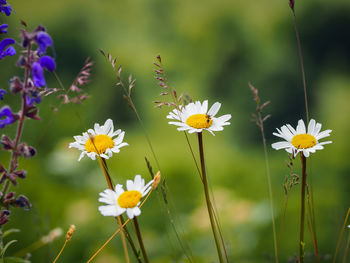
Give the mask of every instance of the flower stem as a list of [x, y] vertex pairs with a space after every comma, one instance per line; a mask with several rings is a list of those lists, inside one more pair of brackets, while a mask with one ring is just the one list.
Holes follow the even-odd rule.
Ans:
[[200, 133], [197, 133], [198, 137], [198, 141], [200, 157], [201, 166], [202, 174], [202, 180], [204, 188], [205, 197], [208, 211], [212, 230], [216, 246], [219, 259], [220, 263], [224, 262], [222, 254], [221, 248], [217, 234], [216, 227], [213, 214], [213, 209], [211, 205], [210, 197], [209, 192], [207, 179], [205, 165], [204, 152], [203, 147], [203, 143], [202, 132], [198, 132]]
[[301, 151], [300, 153], [302, 165], [302, 176], [301, 195], [301, 204], [300, 223], [300, 236], [299, 251], [300, 263], [303, 263], [304, 261], [304, 245], [305, 247], [304, 238], [304, 231], [305, 211], [305, 197], [306, 179], [306, 175], [307, 177], [306, 170], [306, 158]]
[[146, 263], [149, 263], [149, 261], [144, 245], [141, 234], [139, 226], [136, 215], [133, 220], [135, 228], [135, 230], [139, 243], [144, 259]]

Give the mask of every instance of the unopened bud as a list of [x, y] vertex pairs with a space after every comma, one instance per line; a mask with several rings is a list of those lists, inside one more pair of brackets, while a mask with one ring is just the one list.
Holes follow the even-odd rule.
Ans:
[[152, 183], [152, 188], [153, 190], [157, 188], [158, 184], [160, 183], [161, 175], [160, 171], [158, 171], [156, 175], [155, 175], [153, 180], [155, 181]]
[[75, 225], [71, 225], [69, 229], [66, 234], [66, 240], [69, 241], [70, 241], [71, 238], [76, 228]]

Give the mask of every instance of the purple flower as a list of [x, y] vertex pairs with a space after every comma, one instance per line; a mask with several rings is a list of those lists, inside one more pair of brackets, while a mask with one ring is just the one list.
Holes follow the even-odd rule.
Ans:
[[7, 39], [3, 39], [0, 43], [0, 60], [4, 58], [6, 56], [12, 56], [16, 54], [16, 50], [11, 46], [9, 47], [7, 46], [15, 44], [15, 40], [10, 38], [5, 38]]
[[1, 25], [0, 26], [0, 34], [6, 34], [7, 32], [8, 25], [7, 24], [3, 24]]
[[36, 96], [32, 96], [32, 97], [27, 95], [26, 98], [26, 105], [29, 106], [33, 106], [34, 103], [39, 104], [41, 101], [41, 97]]
[[4, 107], [0, 109], [0, 128], [4, 128], [5, 126], [10, 124], [14, 122], [14, 119], [13, 114], [11, 110], [8, 106], [4, 106]]
[[6, 90], [0, 89], [0, 100], [3, 100], [3, 96], [8, 92], [4, 91]]
[[44, 56], [40, 58], [38, 62], [34, 62], [32, 65], [32, 73], [34, 84], [37, 87], [41, 87], [46, 86], [46, 82], [45, 80], [43, 68], [45, 68], [51, 72], [55, 70], [55, 63], [53, 59], [49, 56]]
[[34, 62], [32, 65], [32, 73], [34, 84], [37, 88], [38, 87], [46, 86], [46, 82], [44, 76], [44, 72], [42, 67], [39, 62]]
[[47, 69], [48, 70], [52, 72], [55, 70], [55, 63], [53, 59], [49, 56], [42, 56], [44, 57], [40, 57], [39, 62], [42, 67]]
[[8, 17], [10, 15], [12, 10], [11, 6], [7, 4], [6, 0], [0, 0], [0, 11], [1, 13], [5, 13]]
[[38, 33], [36, 37], [36, 42], [39, 48], [38, 47], [38, 51], [39, 55], [41, 55], [45, 53], [48, 46], [52, 46], [53, 44], [53, 42], [50, 36], [50, 35], [43, 31], [42, 31]]

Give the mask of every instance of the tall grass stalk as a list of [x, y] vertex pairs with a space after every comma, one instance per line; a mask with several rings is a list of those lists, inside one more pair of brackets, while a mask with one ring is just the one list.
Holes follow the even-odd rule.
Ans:
[[[261, 133], [264, 151], [264, 155], [266, 172], [266, 176], [267, 178], [269, 195], [270, 209], [272, 223], [273, 235], [274, 250], [275, 258], [275, 262], [277, 263], [279, 262], [278, 255], [278, 250], [277, 239], [275, 219], [274, 213], [273, 194], [272, 190], [271, 175], [269, 164], [268, 154], [266, 141], [264, 129], [264, 122], [271, 116], [269, 115], [263, 117], [262, 112], [263, 108], [269, 104], [269, 101], [265, 102], [264, 104], [260, 106], [260, 99], [258, 95], [258, 90], [249, 83], [248, 84], [253, 94], [254, 100], [256, 103], [256, 110], [257, 114], [253, 114], [254, 121], [259, 128]], [[286, 210], [285, 208], [284, 215], [285, 215]], [[286, 205], [287, 207], [287, 202]]]
[[203, 183], [204, 190], [206, 203], [211, 225], [212, 230], [219, 259], [220, 263], [224, 262], [220, 243], [217, 234], [215, 219], [213, 213], [213, 208], [211, 204], [207, 179], [205, 164], [204, 154], [203, 139], [202, 132], [199, 132], [198, 134], [197, 132], [200, 157], [201, 166]]
[[350, 213], [350, 208], [349, 208], [346, 215], [341, 231], [338, 239], [336, 248], [332, 263], [335, 263], [336, 261], [339, 250], [341, 243], [344, 232], [345, 231], [348, 220]]

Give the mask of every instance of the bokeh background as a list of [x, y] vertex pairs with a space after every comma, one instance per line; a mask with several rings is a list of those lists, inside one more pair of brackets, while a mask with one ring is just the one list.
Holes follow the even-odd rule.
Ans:
[[[259, 91], [262, 99], [272, 101], [265, 111], [273, 116], [265, 123], [268, 145], [278, 140], [271, 135], [274, 130], [287, 122], [295, 126], [300, 118], [305, 118], [303, 90], [291, 13], [287, 0], [252, 1], [225, 0], [215, 1], [158, 0], [42, 1], [9, 0], [16, 13], [10, 17], [1, 16], [2, 21], [10, 25], [9, 35], [18, 37], [21, 20], [25, 20], [31, 30], [40, 24], [46, 26], [54, 41], [58, 75], [67, 88], [89, 56], [94, 62], [92, 81], [86, 88], [91, 98], [82, 105], [64, 105], [53, 118], [51, 106], [60, 103], [53, 95], [40, 104], [41, 122], [26, 121], [23, 139], [37, 148], [38, 152], [34, 159], [20, 161], [21, 168], [28, 170], [28, 177], [11, 190], [24, 194], [32, 201], [32, 211], [13, 210], [8, 228], [18, 228], [22, 231], [11, 236], [19, 241], [8, 252], [13, 254], [35, 242], [55, 227], [66, 228], [75, 223], [77, 230], [59, 262], [85, 262], [117, 228], [114, 218], [102, 217], [98, 211], [98, 193], [107, 187], [98, 163], [86, 158], [77, 163], [79, 151], [67, 148], [74, 135], [80, 134], [97, 122], [101, 124], [108, 118], [113, 118], [116, 127], [126, 131], [125, 140], [130, 144], [108, 161], [114, 182], [121, 183], [139, 173], [150, 179], [144, 158], [148, 158], [156, 171], [156, 166], [141, 128], [134, 115], [123, 99], [120, 87], [115, 87], [116, 78], [105, 58], [98, 51], [99, 47], [118, 58], [118, 63], [123, 65], [124, 78], [132, 73], [137, 80], [132, 96], [150, 137], [169, 188], [168, 196], [171, 211], [181, 242], [176, 238], [160, 193], [153, 195], [143, 208], [139, 219], [151, 262], [187, 262], [181, 246], [186, 246], [186, 253], [192, 254], [196, 262], [217, 262], [216, 252], [206, 211], [202, 187], [183, 134], [167, 124], [166, 116], [169, 110], [154, 108], [152, 101], [161, 99], [153, 71], [156, 54], [161, 54], [170, 83], [180, 93], [187, 93], [196, 100], [208, 99], [210, 105], [216, 101], [222, 102], [221, 114], [232, 113], [231, 125], [214, 137], [208, 133], [204, 136], [207, 167], [231, 262], [272, 262], [273, 251], [272, 232], [263, 151], [259, 130], [250, 119], [255, 107], [248, 85], [249, 80]], [[311, 0], [296, 2], [296, 11], [304, 55], [311, 116], [323, 124], [323, 129], [332, 129], [331, 144], [312, 156], [311, 169], [314, 191], [319, 252], [326, 257], [334, 253], [337, 239], [349, 204], [350, 101], [350, 2], [346, 0]], [[300, 185], [291, 189], [280, 249], [280, 259], [283, 263], [298, 253], [299, 199]], [[286, 152], [273, 150], [269, 146], [269, 152], [277, 228], [279, 233], [285, 197], [282, 185], [289, 171], [285, 163], [288, 158]], [[124, 262], [123, 253], [119, 238], [115, 238], [94, 262]], [[51, 262], [64, 241], [63, 236], [51, 244], [32, 252], [32, 262]], [[23, 73], [14, 67], [16, 56], [1, 61], [0, 87], [4, 88], [13, 75]], [[8, 95], [2, 104], [9, 103], [14, 110], [20, 107], [14, 95]], [[47, 74], [46, 78], [50, 88], [60, 88], [54, 76]], [[306, 252], [313, 252], [310, 236], [306, 229]], [[9, 154], [1, 152], [1, 163], [8, 163]], [[2, 133], [14, 134], [15, 127], [2, 129]], [[189, 135], [193, 148], [197, 151], [196, 137]], [[297, 158], [294, 172], [300, 175], [300, 166]]]

